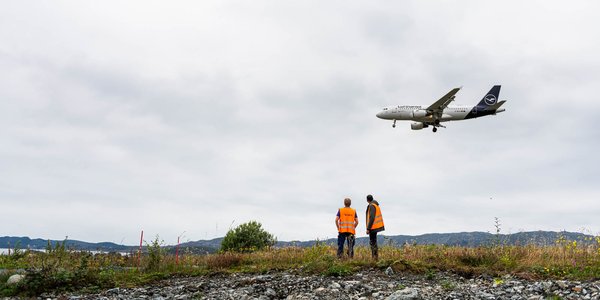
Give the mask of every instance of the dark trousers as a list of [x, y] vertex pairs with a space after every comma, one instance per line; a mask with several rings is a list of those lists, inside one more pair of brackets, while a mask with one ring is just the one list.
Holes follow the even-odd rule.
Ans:
[[370, 245], [372, 254], [372, 256], [376, 261], [378, 258], [378, 253], [377, 236], [377, 232], [372, 232], [372, 230], [369, 234]]
[[340, 259], [342, 257], [344, 250], [343, 252], [344, 245], [347, 240], [348, 248], [348, 257], [352, 258], [354, 253], [354, 249], [353, 251], [355, 240], [355, 236], [350, 233], [347, 232], [343, 233], [339, 233], [338, 236], [338, 248], [337, 255]]

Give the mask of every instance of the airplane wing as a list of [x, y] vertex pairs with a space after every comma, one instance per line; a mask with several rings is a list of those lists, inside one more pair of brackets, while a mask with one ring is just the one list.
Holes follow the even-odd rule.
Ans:
[[440, 112], [444, 110], [449, 104], [451, 102], [454, 100], [455, 94], [462, 88], [458, 87], [460, 88], [455, 88], [450, 91], [445, 95], [428, 107], [426, 110], [430, 113]]

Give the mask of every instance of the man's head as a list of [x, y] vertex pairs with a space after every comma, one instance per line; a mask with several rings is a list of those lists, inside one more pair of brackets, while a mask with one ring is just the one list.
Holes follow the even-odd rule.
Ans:
[[366, 198], [367, 198], [367, 202], [369, 202], [369, 203], [373, 201], [373, 196], [369, 194]]
[[344, 202], [345, 207], [350, 207], [351, 203], [351, 199], [350, 198], [346, 198], [345, 197]]

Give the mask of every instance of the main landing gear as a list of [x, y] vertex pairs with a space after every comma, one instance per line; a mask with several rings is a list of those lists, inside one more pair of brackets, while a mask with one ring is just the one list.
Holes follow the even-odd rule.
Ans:
[[392, 127], [395, 128], [396, 126], [396, 121], [394, 118]]
[[432, 131], [435, 133], [436, 131], [437, 133], [438, 127], [446, 128], [445, 126], [438, 123], [439, 124], [434, 124], [433, 127]]

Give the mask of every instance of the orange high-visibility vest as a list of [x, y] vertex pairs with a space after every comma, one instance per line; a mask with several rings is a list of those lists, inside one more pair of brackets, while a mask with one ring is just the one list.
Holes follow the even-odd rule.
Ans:
[[339, 232], [342, 233], [348, 232], [352, 234], [355, 234], [355, 228], [354, 224], [355, 224], [356, 211], [353, 209], [348, 207], [344, 207], [339, 209], [340, 218], [339, 221]]
[[[379, 206], [373, 203], [369, 204], [376, 208], [375, 217], [373, 223], [370, 229], [368, 228], [369, 230], [373, 230], [384, 227], [384, 224], [381, 212]], [[370, 214], [370, 210], [366, 215], [367, 221], [366, 219], [367, 225], [368, 225], [370, 221], [369, 218]], [[371, 209], [370, 205], [368, 209]]]

